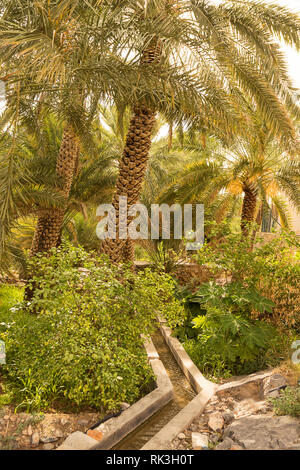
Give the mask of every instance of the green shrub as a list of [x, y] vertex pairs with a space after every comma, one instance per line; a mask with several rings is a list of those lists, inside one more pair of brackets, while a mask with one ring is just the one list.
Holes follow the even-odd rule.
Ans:
[[182, 308], [173, 296], [174, 284], [170, 277], [147, 270], [136, 275], [126, 268], [121, 269], [111, 265], [102, 257], [95, 258], [82, 249], [66, 246], [54, 251], [49, 258], [39, 256], [31, 263], [31, 269], [35, 274], [32, 280], [36, 287], [32, 303], [22, 306], [23, 311], [30, 312], [1, 334], [0, 338], [6, 342], [7, 364], [3, 369], [20, 407], [41, 410], [55, 404], [89, 407], [99, 410], [117, 409], [122, 401], [132, 403], [140, 397], [146, 385], [153, 380], [152, 371], [148, 364], [140, 334], [148, 335], [154, 330], [156, 314], [177, 318]]
[[293, 232], [281, 232], [272, 241], [265, 243], [258, 238], [252, 250], [252, 240], [243, 236], [243, 234], [227, 234], [216, 243], [205, 244], [195, 257], [198, 263], [207, 265], [215, 276], [222, 275], [227, 283], [237, 282], [246, 289], [252, 288], [272, 301], [274, 308], [261, 311], [253, 304], [252, 316], [270, 321], [274, 324], [284, 328], [296, 328], [300, 330], [300, 319], [299, 315], [300, 307], [300, 246], [299, 241]]
[[[215, 376], [250, 373], [279, 362], [285, 339], [281, 339], [275, 327], [263, 321], [253, 319], [251, 314], [254, 308], [261, 313], [272, 312], [274, 306], [273, 302], [263, 296], [253, 287], [244, 287], [241, 282], [232, 282], [221, 286], [215, 282], [204, 283], [194, 294], [186, 293], [186, 301], [197, 302], [202, 312], [191, 321], [191, 313], [187, 317], [185, 323], [176, 329], [175, 333], [184, 343], [185, 348], [195, 362], [202, 371]], [[191, 332], [191, 325], [194, 329], [194, 336]]]
[[268, 353], [278, 341], [278, 335], [274, 327], [261, 321], [251, 321], [241, 315], [219, 310], [217, 308], [207, 306], [207, 315], [194, 318], [195, 327], [202, 330], [197, 339], [206, 350], [206, 357], [213, 352], [213, 357], [217, 358], [217, 364], [224, 364], [223, 368], [234, 374], [250, 373], [266, 366], [267, 362]]
[[281, 391], [280, 396], [275, 398], [271, 398], [270, 400], [274, 407], [275, 414], [280, 415], [290, 415], [296, 417], [300, 417], [300, 386], [296, 387], [287, 387], [285, 390]]

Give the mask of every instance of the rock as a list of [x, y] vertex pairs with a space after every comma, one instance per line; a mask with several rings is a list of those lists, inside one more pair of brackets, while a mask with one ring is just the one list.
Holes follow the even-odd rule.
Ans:
[[222, 413], [222, 416], [225, 423], [226, 424], [228, 425], [229, 424], [233, 421], [234, 421], [235, 417], [234, 413], [231, 411], [226, 412]]
[[178, 436], [178, 439], [183, 440], [187, 437], [186, 436], [184, 433], [180, 433]]
[[6, 421], [8, 421], [10, 418], [10, 416], [8, 415], [6, 415], [2, 418]]
[[93, 430], [89, 430], [87, 433], [87, 435], [98, 441], [101, 441], [103, 438], [103, 433], [101, 431]]
[[236, 404], [235, 411], [235, 415], [236, 419], [241, 419], [239, 418], [244, 417], [252, 415], [258, 412], [264, 407], [265, 403], [266, 402], [260, 401], [256, 401], [252, 399], [248, 399], [242, 400], [242, 401]]
[[41, 437], [40, 440], [43, 444], [53, 443], [57, 441], [58, 439], [58, 437], [49, 437], [51, 436], [47, 437], [47, 436], [45, 437]]
[[194, 450], [203, 450], [208, 448], [208, 439], [207, 435], [199, 433], [193, 432], [191, 438], [192, 436], [192, 446]]
[[62, 426], [64, 426], [70, 423], [70, 421], [69, 420], [65, 418], [61, 418], [60, 422]]
[[15, 422], [19, 419], [18, 418], [15, 414], [10, 416], [10, 421], [14, 423]]
[[232, 438], [226, 437], [222, 442], [215, 447], [215, 450], [230, 450], [236, 443], [231, 439]]
[[80, 426], [87, 426], [89, 424], [89, 420], [85, 418], [80, 418], [77, 423]]
[[262, 384], [263, 386], [264, 397], [267, 398], [272, 397], [276, 397], [280, 395], [280, 390], [275, 390], [273, 389], [278, 389], [278, 387], [286, 386], [287, 384], [285, 377], [280, 374], [274, 374], [264, 379]]
[[43, 445], [43, 450], [45, 450], [49, 451], [54, 449], [55, 448], [55, 444], [51, 443], [48, 443]]
[[38, 446], [40, 441], [40, 437], [38, 433], [36, 431], [34, 434], [33, 432], [31, 439], [31, 443], [32, 447], [36, 447]]
[[59, 429], [56, 429], [55, 434], [55, 436], [59, 439], [64, 437], [64, 432]]
[[220, 412], [216, 412], [212, 414], [211, 414], [208, 421], [209, 428], [216, 432], [221, 432], [224, 426], [224, 420], [221, 413]]
[[233, 422], [225, 431], [224, 436], [231, 438], [236, 444], [241, 445], [248, 450], [286, 450], [294, 447], [300, 444], [300, 420], [289, 416], [276, 416], [254, 415], [248, 417], [242, 418]]
[[220, 435], [216, 434], [211, 434], [209, 437], [209, 441], [213, 444], [217, 444], [220, 440]]
[[28, 436], [32, 436], [33, 432], [32, 427], [30, 424], [27, 429], [27, 434]]
[[189, 430], [193, 432], [196, 432], [198, 430], [198, 426], [196, 424], [192, 424], [189, 426]]

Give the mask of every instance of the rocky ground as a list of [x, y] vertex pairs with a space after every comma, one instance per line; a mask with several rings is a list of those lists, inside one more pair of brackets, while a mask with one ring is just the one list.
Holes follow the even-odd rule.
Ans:
[[98, 413], [83, 413], [77, 414], [51, 413], [43, 414], [15, 413], [12, 408], [6, 407], [0, 410], [0, 450], [52, 450], [61, 445], [68, 435], [76, 431], [80, 431], [85, 432], [91, 426], [101, 419]]
[[289, 416], [274, 416], [273, 407], [269, 400], [270, 397], [279, 396], [280, 390], [273, 390], [287, 384], [287, 378], [280, 374], [275, 373], [265, 378], [258, 377], [239, 386], [233, 382], [215, 395], [203, 412], [184, 432], [180, 433], [170, 446], [170, 449], [182, 450], [186, 449], [203, 450], [211, 449], [220, 450], [279, 450], [283, 449], [300, 450], [300, 418], [293, 418]]

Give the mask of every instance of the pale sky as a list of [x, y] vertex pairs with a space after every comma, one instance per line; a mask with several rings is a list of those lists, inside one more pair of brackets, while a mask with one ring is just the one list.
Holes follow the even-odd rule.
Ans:
[[[292, 78], [296, 87], [300, 89], [300, 52], [296, 52], [293, 48], [290, 48], [284, 45], [282, 46], [285, 53], [286, 51], [288, 61], [291, 78]], [[275, 2], [283, 6], [287, 6], [287, 7], [300, 15], [300, 0], [275, 0]], [[267, 1], [271, 3], [271, 0]]]

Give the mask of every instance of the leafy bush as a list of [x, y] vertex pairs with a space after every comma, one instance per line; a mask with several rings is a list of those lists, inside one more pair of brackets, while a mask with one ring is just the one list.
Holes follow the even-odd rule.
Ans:
[[213, 351], [215, 356], [218, 356], [219, 360], [227, 366], [225, 367], [233, 373], [249, 373], [255, 371], [260, 364], [264, 365], [264, 359], [266, 354], [271, 347], [272, 343], [277, 336], [275, 329], [272, 326], [260, 321], [251, 322], [241, 315], [237, 315], [229, 312], [224, 312], [212, 307], [208, 307], [207, 315], [197, 317], [194, 322], [196, 328], [200, 328], [202, 332], [198, 338], [201, 343], [206, 345], [207, 351]]
[[66, 246], [54, 251], [48, 259], [40, 255], [31, 264], [31, 270], [35, 273], [32, 282], [36, 287], [32, 301], [29, 305], [23, 305], [21, 310], [32, 313], [23, 316], [10, 329], [3, 331], [0, 337], [6, 342], [7, 362], [4, 371], [20, 407], [42, 410], [54, 404], [74, 405], [102, 410], [116, 409], [123, 400], [131, 403], [140, 397], [144, 388], [153, 378], [151, 369], [148, 364], [140, 334], [149, 335], [153, 330], [157, 313], [174, 318], [180, 314], [181, 306], [173, 297], [174, 285], [171, 278], [148, 270], [136, 275], [127, 268], [121, 269], [111, 265], [102, 257], [95, 258], [82, 249]]
[[[213, 282], [202, 284], [198, 291], [186, 298], [198, 303], [203, 312], [192, 320], [188, 319], [184, 324], [176, 329], [176, 335], [182, 340], [187, 351], [202, 371], [216, 376], [246, 373], [250, 373], [276, 362], [281, 345], [281, 341], [275, 328], [271, 324], [251, 318], [251, 313], [254, 308], [262, 313], [272, 311], [274, 304], [268, 299], [264, 297], [253, 287], [244, 288], [240, 281], [222, 285]], [[191, 325], [196, 333], [191, 335]]]
[[274, 304], [272, 309], [266, 309], [262, 312], [254, 303], [251, 315], [255, 318], [261, 318], [271, 321], [276, 325], [283, 327], [294, 327], [300, 330], [300, 319], [299, 315], [300, 307], [300, 244], [294, 233], [283, 232], [275, 237], [272, 241], [265, 243], [258, 238], [252, 250], [252, 240], [240, 234], [227, 234], [216, 244], [205, 244], [195, 257], [197, 261], [208, 266], [214, 275], [222, 277], [226, 283], [237, 282], [245, 289], [252, 288], [261, 294], [267, 296]]
[[296, 387], [287, 387], [285, 390], [281, 391], [280, 396], [275, 398], [271, 398], [270, 400], [274, 407], [275, 414], [280, 415], [290, 415], [296, 417], [300, 417], [300, 386]]

